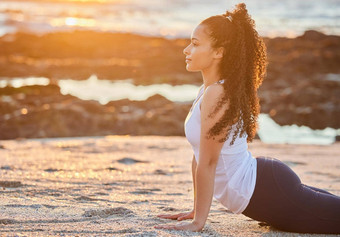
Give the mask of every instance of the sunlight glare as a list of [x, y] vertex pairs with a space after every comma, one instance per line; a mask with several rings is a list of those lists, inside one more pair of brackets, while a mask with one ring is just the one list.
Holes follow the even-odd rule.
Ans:
[[121, 0], [61, 0], [62, 2], [67, 1], [65, 2], [80, 3], [104, 3], [117, 2], [121, 2]]
[[64, 26], [73, 26], [88, 27], [92, 27], [96, 26], [96, 21], [92, 19], [86, 18], [68, 17], [64, 18], [56, 18], [51, 20], [50, 23], [51, 25], [55, 27]]
[[65, 20], [65, 24], [68, 26], [77, 26], [92, 27], [96, 25], [96, 21], [92, 19], [84, 18], [67, 17]]

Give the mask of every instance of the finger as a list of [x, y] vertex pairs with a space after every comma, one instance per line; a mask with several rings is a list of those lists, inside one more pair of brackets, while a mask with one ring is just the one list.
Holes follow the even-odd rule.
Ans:
[[179, 214], [174, 215], [166, 214], [158, 215], [156, 216], [160, 218], [171, 219], [176, 219], [180, 216], [184, 214], [181, 213]]
[[178, 216], [181, 214], [172, 215], [174, 214], [161, 214], [156, 216], [169, 217]]
[[176, 225], [175, 224], [174, 229], [179, 230], [185, 230], [185, 225], [186, 227], [187, 223], [181, 223]]
[[188, 225], [188, 223], [186, 222], [181, 222], [183, 223], [179, 223], [174, 226], [179, 227], [180, 227]]
[[186, 214], [186, 215], [181, 216], [176, 219], [179, 221], [188, 219], [192, 219], [192, 216], [190, 214]]
[[157, 216], [157, 217], [165, 219], [177, 219], [177, 216], [164, 215], [161, 215]]
[[183, 220], [188, 219], [188, 216], [186, 215], [184, 215], [179, 217], [178, 216], [177, 220]]

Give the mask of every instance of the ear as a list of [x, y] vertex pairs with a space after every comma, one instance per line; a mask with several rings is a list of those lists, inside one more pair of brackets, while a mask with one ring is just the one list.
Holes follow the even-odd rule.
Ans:
[[214, 58], [221, 59], [223, 56], [224, 48], [223, 47], [219, 47], [219, 48], [215, 50], [215, 54]]

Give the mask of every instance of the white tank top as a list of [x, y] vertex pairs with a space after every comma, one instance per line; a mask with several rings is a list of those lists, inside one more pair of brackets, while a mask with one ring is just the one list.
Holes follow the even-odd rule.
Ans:
[[[257, 163], [248, 150], [247, 138], [247, 134], [241, 137], [237, 136], [233, 145], [229, 145], [232, 138], [232, 133], [226, 141], [225, 141], [220, 153], [216, 169], [214, 185], [214, 197], [223, 205], [234, 213], [238, 214], [243, 212], [247, 206], [254, 191], [256, 180], [256, 175]], [[204, 92], [204, 86], [201, 86], [199, 93], [185, 121], [185, 133], [186, 137], [193, 149], [196, 161], [198, 162], [199, 158], [200, 134], [201, 129], [200, 106]], [[236, 126], [234, 123], [232, 130], [235, 132]], [[217, 83], [224, 83], [224, 81], [222, 80]]]

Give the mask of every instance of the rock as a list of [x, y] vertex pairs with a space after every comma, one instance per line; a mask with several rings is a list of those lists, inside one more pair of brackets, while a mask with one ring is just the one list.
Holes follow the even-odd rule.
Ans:
[[108, 167], [107, 170], [114, 171], [121, 171], [123, 170], [113, 167]]
[[57, 172], [62, 170], [58, 169], [49, 168], [47, 169], [43, 170], [46, 172]]
[[101, 217], [107, 217], [112, 215], [116, 215], [124, 217], [125, 216], [130, 216], [134, 214], [134, 212], [126, 208], [122, 207], [118, 207], [116, 208], [110, 208], [99, 210], [93, 209], [95, 210], [89, 210], [84, 212], [83, 216], [88, 217], [100, 216]]
[[146, 161], [136, 160], [136, 159], [128, 157], [124, 157], [126, 158], [123, 158], [116, 161], [123, 164], [131, 165], [129, 164], [142, 163], [149, 163]]
[[[112, 79], [133, 78], [135, 84], [169, 83], [174, 84], [201, 84], [200, 74], [189, 73], [185, 70], [182, 51], [190, 39], [179, 39], [173, 40], [129, 34], [83, 31], [49, 33], [41, 36], [18, 32], [10, 40], [0, 36], [0, 56], [3, 60], [0, 66], [0, 76], [8, 77], [19, 76], [46, 76], [54, 82], [47, 86], [26, 86], [19, 88], [10, 87], [0, 88], [0, 139], [86, 136], [125, 135], [165, 135], [184, 136], [184, 122], [191, 105], [172, 102], [160, 95], [155, 95], [144, 101], [119, 100], [110, 102], [106, 105], [102, 105], [95, 101], [83, 101], [70, 95], [62, 95], [56, 81], [60, 78], [84, 79], [95, 73], [100, 78]], [[326, 127], [340, 128], [340, 84], [338, 80], [329, 80], [329, 75], [340, 75], [340, 36], [327, 35], [311, 30], [296, 38], [279, 37], [272, 39], [264, 38], [267, 48], [269, 61], [267, 75], [258, 92], [260, 99], [262, 113], [269, 113], [276, 122], [282, 125], [290, 124], [305, 125], [315, 129], [322, 129]], [[78, 40], [82, 38], [92, 39], [86, 42]], [[99, 41], [102, 47], [97, 47]]]
[[85, 79], [94, 74], [98, 75], [98, 78], [115, 79], [130, 78], [134, 78], [138, 84], [169, 83], [175, 82], [178, 84], [190, 81], [194, 81], [199, 82], [199, 73], [190, 73], [186, 71], [184, 64], [183, 47], [189, 43], [188, 39], [169, 40], [164, 38], [154, 37], [149, 37], [127, 33], [119, 33], [101, 32], [81, 30], [76, 30], [72, 32], [59, 32], [47, 33], [41, 36], [29, 33], [19, 32], [15, 33], [10, 41], [4, 37], [0, 37], [0, 57], [5, 60], [0, 65], [0, 77], [15, 77], [38, 76], [60, 79], [66, 78], [81, 79]]
[[17, 221], [12, 219], [0, 219], [0, 224], [8, 225], [9, 224], [13, 224], [17, 223]]
[[168, 175], [168, 173], [163, 170], [159, 169], [156, 169], [153, 173], [157, 175]]
[[21, 187], [24, 185], [19, 181], [0, 181], [0, 187], [10, 188], [14, 188]]
[[305, 31], [303, 35], [299, 37], [298, 38], [306, 40], [310, 40], [317, 41], [321, 39], [323, 39], [327, 36], [326, 35], [320, 32], [313, 30], [309, 30]]

